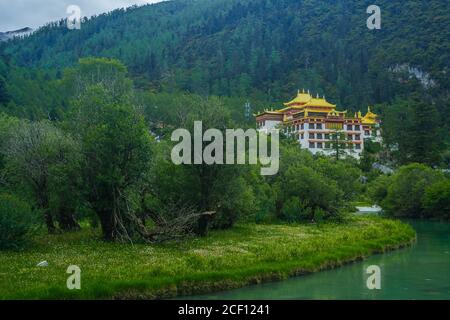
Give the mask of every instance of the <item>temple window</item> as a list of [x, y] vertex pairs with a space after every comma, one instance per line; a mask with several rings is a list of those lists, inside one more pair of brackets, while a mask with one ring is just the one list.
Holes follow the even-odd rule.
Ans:
[[317, 133], [317, 139], [323, 139], [323, 135], [319, 133], [318, 135]]
[[322, 149], [323, 148], [323, 144], [320, 142], [318, 143], [317, 144], [317, 148]]
[[309, 144], [309, 148], [315, 148], [315, 143], [314, 142], [310, 142]]
[[311, 139], [314, 139], [315, 138], [315, 134], [314, 133], [310, 133], [309, 135]]
[[322, 124], [317, 124], [316, 128], [317, 126], [317, 129], [322, 129]]
[[348, 131], [352, 131], [353, 127], [352, 125], [347, 125], [347, 129]]

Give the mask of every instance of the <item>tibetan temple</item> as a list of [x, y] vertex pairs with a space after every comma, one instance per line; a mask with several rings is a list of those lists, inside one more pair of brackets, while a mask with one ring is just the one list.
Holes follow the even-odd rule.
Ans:
[[330, 155], [334, 153], [333, 143], [338, 143], [346, 154], [359, 158], [364, 148], [364, 140], [371, 139], [381, 143], [380, 126], [380, 122], [377, 115], [372, 112], [369, 107], [366, 115], [363, 117], [360, 111], [351, 115], [346, 111], [337, 111], [335, 105], [328, 102], [325, 97], [321, 98], [317, 95], [315, 99], [309, 92], [299, 91], [296, 97], [291, 101], [284, 104], [284, 108], [274, 111], [265, 110], [265, 111], [256, 115], [256, 120], [258, 131], [265, 132], [272, 129], [281, 129], [288, 136], [293, 137], [298, 140], [301, 147], [309, 150], [314, 154], [321, 152], [322, 154]]

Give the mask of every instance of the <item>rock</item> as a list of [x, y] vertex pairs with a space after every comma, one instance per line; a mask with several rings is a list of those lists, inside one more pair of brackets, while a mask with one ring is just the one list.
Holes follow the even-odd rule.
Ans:
[[47, 261], [42, 261], [38, 263], [37, 266], [38, 267], [48, 267], [48, 265], [49, 265]]

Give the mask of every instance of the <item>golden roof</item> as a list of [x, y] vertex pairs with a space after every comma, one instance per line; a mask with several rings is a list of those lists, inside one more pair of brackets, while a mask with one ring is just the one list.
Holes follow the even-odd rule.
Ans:
[[308, 93], [298, 91], [298, 93], [296, 97], [291, 101], [283, 104], [286, 106], [288, 106], [294, 104], [304, 104], [311, 100], [312, 98], [312, 96]]
[[377, 122], [378, 115], [372, 112], [370, 107], [368, 107], [368, 111], [364, 117], [362, 119], [362, 123], [365, 124], [376, 124]]
[[327, 102], [325, 98], [312, 98], [303, 106], [306, 107], [321, 107], [330, 108], [334, 108], [337, 106], [328, 102]]
[[260, 113], [254, 116], [259, 116], [265, 114], [283, 114], [288, 111], [293, 109], [299, 111], [297, 112], [305, 111], [305, 115], [309, 112], [317, 112], [328, 113], [334, 110], [338, 114], [344, 114], [347, 112], [340, 112], [335, 110], [336, 105], [328, 102], [325, 97], [321, 98], [317, 95], [316, 99], [312, 97], [309, 92], [301, 91], [299, 90], [296, 97], [291, 101], [285, 104], [284, 102], [285, 108], [276, 111], [272, 110], [270, 111], [267, 109]]

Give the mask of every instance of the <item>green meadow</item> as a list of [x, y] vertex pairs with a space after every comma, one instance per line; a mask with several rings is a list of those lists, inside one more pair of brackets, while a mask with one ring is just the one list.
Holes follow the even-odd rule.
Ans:
[[[159, 245], [110, 243], [102, 241], [100, 230], [86, 228], [79, 232], [56, 235], [41, 235], [34, 238], [31, 246], [24, 250], [0, 252], [0, 299], [161, 299], [235, 288], [266, 281], [280, 280], [292, 276], [315, 272], [361, 259], [367, 256], [408, 245], [415, 240], [415, 231], [408, 225], [398, 221], [374, 217], [352, 217], [342, 224], [276, 225], [240, 224], [229, 230], [212, 232], [205, 238], [194, 238], [181, 242], [171, 242]], [[81, 269], [81, 290], [67, 290], [66, 281], [69, 276], [66, 272], [69, 265], [78, 265]], [[48, 260], [49, 267], [36, 267], [37, 262]]]

